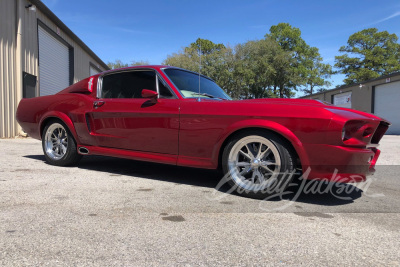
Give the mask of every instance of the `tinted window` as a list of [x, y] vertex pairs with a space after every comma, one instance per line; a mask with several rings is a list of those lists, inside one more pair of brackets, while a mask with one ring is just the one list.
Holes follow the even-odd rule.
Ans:
[[170, 90], [162, 79], [158, 79], [159, 83], [159, 95], [166, 98], [170, 98], [174, 96], [173, 95]]
[[208, 78], [200, 75], [200, 95], [199, 92], [199, 75], [194, 73], [183, 70], [170, 68], [163, 70], [167, 75], [178, 88], [184, 97], [215, 97], [225, 99], [231, 99], [215, 82]]
[[108, 75], [103, 77], [102, 88], [102, 98], [142, 98], [141, 95], [142, 90], [145, 89], [156, 91], [156, 75], [154, 71], [132, 71], [130, 72], [124, 72]]

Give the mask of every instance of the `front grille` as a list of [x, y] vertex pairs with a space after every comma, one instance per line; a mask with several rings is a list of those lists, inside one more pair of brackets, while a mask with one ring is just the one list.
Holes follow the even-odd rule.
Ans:
[[371, 143], [374, 144], [378, 144], [381, 139], [385, 133], [388, 129], [389, 128], [389, 124], [383, 121], [381, 121], [371, 140]]

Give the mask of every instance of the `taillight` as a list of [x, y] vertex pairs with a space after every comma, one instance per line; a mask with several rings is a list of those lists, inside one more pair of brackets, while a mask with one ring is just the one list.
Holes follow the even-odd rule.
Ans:
[[89, 79], [88, 86], [88, 90], [89, 92], [93, 92], [93, 83], [94, 77], [92, 77]]
[[375, 130], [375, 126], [371, 125], [368, 121], [352, 120], [351, 121], [347, 121], [342, 130], [342, 140], [345, 145], [354, 146], [366, 146], [369, 142], [373, 135]]

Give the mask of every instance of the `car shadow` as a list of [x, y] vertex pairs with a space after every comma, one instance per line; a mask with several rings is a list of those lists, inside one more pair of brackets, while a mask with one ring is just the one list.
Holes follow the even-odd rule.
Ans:
[[337, 206], [349, 204], [353, 203], [357, 199], [361, 197], [363, 193], [363, 190], [351, 184], [340, 183], [336, 182], [331, 182], [312, 180], [304, 180], [295, 178], [290, 187], [285, 191], [289, 192], [282, 197], [280, 196], [275, 197], [267, 200], [272, 201], [279, 201], [283, 199], [285, 200], [304, 203], [316, 205], [327, 206]]
[[[219, 171], [184, 167], [124, 159], [101, 156], [85, 156], [76, 167], [83, 169], [108, 173], [112, 175], [122, 175], [162, 181], [167, 182], [215, 189], [223, 193], [227, 193], [239, 197], [243, 197], [235, 193], [229, 193], [230, 189], [228, 185], [218, 186], [223, 175]], [[360, 188], [350, 184], [334, 183], [330, 183], [318, 181], [304, 181], [297, 178], [290, 187], [284, 192], [291, 192], [284, 195], [266, 199], [266, 201], [279, 201], [283, 199], [291, 201], [323, 206], [338, 206], [352, 203], [357, 199], [361, 197], [363, 192]], [[44, 155], [27, 155], [23, 157], [35, 160], [42, 161], [47, 164]]]

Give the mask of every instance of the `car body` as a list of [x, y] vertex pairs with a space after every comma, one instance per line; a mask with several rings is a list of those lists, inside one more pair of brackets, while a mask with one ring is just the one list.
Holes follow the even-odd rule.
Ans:
[[[305, 172], [309, 170], [306, 179], [335, 179], [339, 177], [342, 182], [365, 180], [366, 175], [373, 173], [375, 164], [379, 156], [378, 143], [388, 128], [390, 123], [374, 115], [359, 111], [337, 107], [316, 100], [294, 99], [269, 99], [231, 100], [220, 91], [217, 98], [183, 90], [185, 83], [175, 79], [173, 75], [198, 75], [181, 69], [168, 66], [153, 66], [140, 66], [108, 71], [87, 78], [53, 95], [21, 100], [17, 112], [17, 120], [28, 135], [39, 140], [43, 138], [44, 128], [49, 121], [59, 120], [67, 127], [76, 144], [78, 153], [84, 155], [101, 155], [208, 169], [217, 169], [221, 164], [223, 151], [232, 136], [248, 131], [263, 131], [274, 134], [294, 156], [296, 168]], [[141, 90], [142, 96], [134, 96], [121, 91], [130, 89], [125, 85], [120, 84], [120, 79], [134, 79], [132, 75], [150, 75], [156, 84], [152, 90]], [[210, 79], [200, 75], [202, 82], [200, 88], [214, 85]], [[116, 87], [121, 88], [119, 94], [129, 96], [121, 98], [113, 91]], [[161, 90], [169, 92], [163, 98]]]

